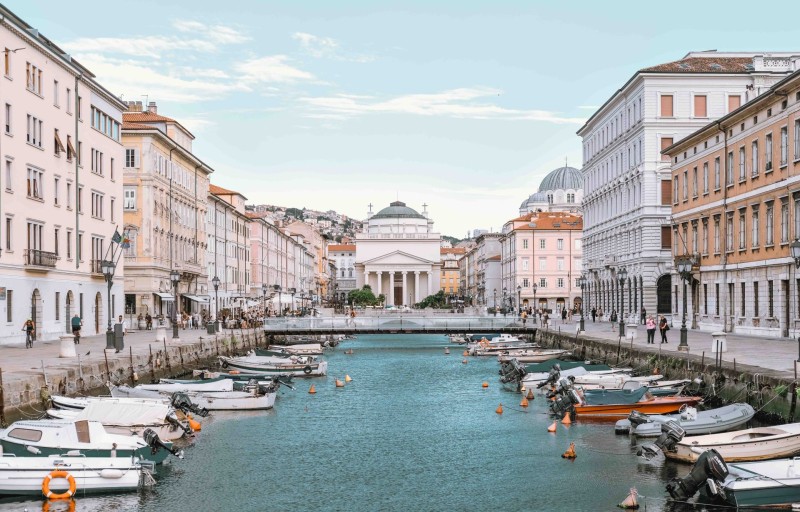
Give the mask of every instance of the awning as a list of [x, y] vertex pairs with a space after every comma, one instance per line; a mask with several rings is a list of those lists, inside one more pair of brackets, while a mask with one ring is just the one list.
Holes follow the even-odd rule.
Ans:
[[55, 144], [58, 149], [62, 152], [66, 152], [66, 150], [59, 136], [57, 128], [54, 133]]
[[202, 304], [206, 304], [210, 303], [210, 296], [206, 295], [195, 295], [185, 294], [181, 296], [184, 297], [192, 301], [197, 302]]
[[175, 298], [172, 294], [159, 292], [154, 292], [154, 294], [161, 298], [162, 301], [174, 301]]

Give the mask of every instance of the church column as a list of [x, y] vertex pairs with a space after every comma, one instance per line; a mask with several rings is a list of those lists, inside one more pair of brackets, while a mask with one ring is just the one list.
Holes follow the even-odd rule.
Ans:
[[389, 279], [388, 288], [386, 296], [386, 305], [395, 305], [394, 301], [395, 295], [395, 281], [394, 279], [395, 275], [395, 271], [389, 271]]
[[428, 296], [433, 295], [433, 287], [432, 272], [428, 270], [427, 274], [427, 278]]
[[402, 298], [401, 303], [405, 305], [408, 299], [407, 290], [407, 273], [406, 271], [402, 271]]
[[369, 271], [365, 269], [364, 274], [364, 284], [365, 286], [369, 285]]
[[421, 299], [420, 298], [419, 290], [420, 290], [419, 286], [420, 282], [420, 272], [418, 271], [414, 271], [414, 291], [415, 303], [419, 303]]
[[383, 272], [379, 271], [377, 271], [377, 291], [376, 296], [381, 294], [382, 292], [382, 276]]

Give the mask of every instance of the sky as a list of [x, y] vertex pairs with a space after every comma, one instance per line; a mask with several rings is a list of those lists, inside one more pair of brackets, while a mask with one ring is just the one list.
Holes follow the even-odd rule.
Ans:
[[[667, 17], [646, 1], [417, 1], [264, 1], [76, 0], [67, 4], [46, 0], [7, 1], [6, 6], [92, 71], [100, 83], [123, 99], [156, 102], [160, 114], [176, 119], [195, 134], [194, 154], [215, 169], [211, 183], [243, 193], [250, 202], [336, 211], [363, 220], [371, 202], [375, 211], [398, 199], [421, 212], [425, 203], [438, 232], [462, 239], [472, 229], [500, 229], [551, 170], [565, 165], [581, 168], [581, 141], [575, 132], [592, 113], [641, 68], [675, 60], [694, 50], [745, 51], [798, 51], [796, 25], [775, 17], [753, 23], [752, 2], [670, 2]], [[796, 11], [791, 1], [770, 3], [772, 13]]]

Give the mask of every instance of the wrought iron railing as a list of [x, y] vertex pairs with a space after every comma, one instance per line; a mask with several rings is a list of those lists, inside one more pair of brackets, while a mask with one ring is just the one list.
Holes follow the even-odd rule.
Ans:
[[90, 261], [90, 272], [96, 274], [103, 274], [101, 263], [102, 263], [102, 260], [94, 259]]
[[53, 268], [55, 268], [58, 257], [57, 253], [33, 249], [28, 249], [24, 251], [24, 257], [25, 265], [30, 266]]

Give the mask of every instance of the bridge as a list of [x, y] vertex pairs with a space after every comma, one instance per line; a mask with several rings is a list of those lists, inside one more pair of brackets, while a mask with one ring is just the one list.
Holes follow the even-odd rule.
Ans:
[[451, 334], [480, 333], [502, 333], [532, 335], [536, 333], [537, 327], [534, 322], [529, 321], [524, 325], [517, 316], [478, 316], [448, 315], [436, 316], [405, 314], [387, 314], [352, 318], [343, 316], [333, 317], [268, 317], [263, 327], [265, 334], [296, 335], [313, 335], [336, 334], [350, 335], [363, 334]]

